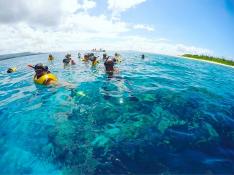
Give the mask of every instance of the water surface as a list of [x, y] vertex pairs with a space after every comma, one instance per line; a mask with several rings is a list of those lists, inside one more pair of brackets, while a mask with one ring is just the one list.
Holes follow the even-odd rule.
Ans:
[[[234, 69], [214, 64], [161, 55], [146, 54], [146, 59], [142, 60], [138, 52], [122, 52], [123, 62], [117, 66], [121, 72], [110, 79], [105, 73], [102, 61], [96, 68], [91, 68], [90, 64], [85, 64], [76, 58], [77, 65], [63, 70], [62, 60], [65, 53], [53, 53], [56, 59], [53, 64], [47, 62], [47, 55], [39, 55], [15, 58], [10, 60], [0, 61], [0, 151], [1, 155], [0, 162], [0, 174], [150, 174], [176, 174], [180, 173], [187, 174], [234, 174], [234, 167]], [[39, 62], [47, 64], [53, 73], [57, 75], [60, 81], [66, 81], [75, 85], [75, 90], [63, 87], [55, 88], [48, 88], [36, 85], [32, 82], [33, 72], [25, 65]], [[6, 69], [11, 66], [16, 66], [18, 70], [12, 74], [7, 74]]]

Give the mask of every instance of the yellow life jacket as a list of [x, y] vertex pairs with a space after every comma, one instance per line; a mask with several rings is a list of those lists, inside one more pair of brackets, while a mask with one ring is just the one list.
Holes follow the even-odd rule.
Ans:
[[38, 79], [35, 75], [34, 78], [34, 82], [38, 84], [45, 85], [46, 85], [47, 81], [50, 80], [57, 81], [57, 77], [54, 75], [50, 73], [48, 74], [46, 74], [42, 76], [39, 78]]
[[17, 72], [15, 71], [17, 70], [16, 67], [11, 67], [13, 68], [10, 68], [6, 71], [9, 73]]
[[54, 57], [48, 57], [49, 62], [50, 61], [54, 60]]
[[83, 58], [79, 59], [84, 62], [88, 62], [90, 60]]
[[92, 62], [92, 66], [96, 66], [99, 62], [97, 59], [96, 61]]
[[122, 61], [122, 57], [121, 56], [118, 56], [114, 58], [116, 59], [117, 63], [121, 63]]

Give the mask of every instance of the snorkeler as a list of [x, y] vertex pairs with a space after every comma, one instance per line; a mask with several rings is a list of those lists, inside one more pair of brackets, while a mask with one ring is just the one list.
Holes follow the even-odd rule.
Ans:
[[119, 70], [114, 67], [115, 61], [115, 59], [111, 57], [109, 57], [105, 60], [104, 64], [106, 71], [106, 73], [111, 74], [119, 72], [117, 71]]
[[104, 61], [108, 58], [106, 53], [103, 54], [103, 59]]
[[121, 56], [116, 52], [114, 55], [115, 55], [115, 57]]
[[117, 61], [115, 57], [106, 56], [108, 55], [105, 53], [103, 55], [103, 59], [104, 63], [107, 59], [112, 59], [115, 64]]
[[14, 67], [10, 68], [8, 68], [7, 73], [11, 73], [16, 72], [16, 68]]
[[38, 64], [34, 65], [36, 66], [28, 65], [28, 66], [34, 69], [35, 73], [34, 78], [34, 82], [38, 84], [45, 85], [53, 85], [57, 84], [57, 77], [51, 73], [48, 69], [49, 68], [41, 63]]
[[48, 59], [48, 61], [53, 61], [54, 59], [55, 58], [51, 55], [53, 54], [49, 54]]
[[122, 62], [122, 58], [120, 54], [116, 53], [115, 53], [114, 57], [115, 59], [115, 63], [121, 63]]
[[88, 62], [89, 61], [89, 57], [87, 53], [86, 55], [85, 53], [84, 58], [80, 59], [84, 62]]
[[145, 59], [145, 55], [143, 53], [141, 56], [142, 59]]
[[64, 67], [70, 65], [75, 65], [76, 64], [75, 61], [71, 58], [71, 54], [66, 54], [65, 58], [63, 59]]
[[96, 56], [94, 56], [90, 58], [90, 59], [92, 63], [93, 68], [95, 66], [100, 62], [98, 61]]
[[92, 60], [95, 56], [94, 53], [86, 53], [85, 55], [84, 53], [84, 58], [82, 59], [81, 60], [85, 62], [92, 61]]
[[78, 58], [80, 59], [81, 58], [81, 54], [79, 52], [78, 54]]

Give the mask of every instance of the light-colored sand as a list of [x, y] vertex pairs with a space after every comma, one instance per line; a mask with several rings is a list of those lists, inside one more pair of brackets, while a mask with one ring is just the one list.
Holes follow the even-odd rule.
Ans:
[[199, 61], [205, 62], [213, 64], [215, 64], [228, 67], [234, 68], [234, 66], [223, 64], [211, 61], [198, 59], [194, 58], [187, 57], [181, 56], [177, 56], [178, 58], [182, 58], [194, 60]]

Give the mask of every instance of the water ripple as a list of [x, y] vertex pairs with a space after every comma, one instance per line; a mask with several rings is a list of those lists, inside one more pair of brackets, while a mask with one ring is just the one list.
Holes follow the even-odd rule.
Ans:
[[[234, 69], [213, 64], [162, 55], [146, 54], [146, 59], [142, 60], [138, 52], [121, 52], [124, 61], [116, 66], [120, 69], [120, 73], [111, 78], [105, 75], [102, 61], [95, 69], [75, 58], [77, 65], [64, 70], [61, 63], [65, 53], [54, 53], [56, 60], [53, 64], [47, 62], [47, 55], [38, 55], [2, 61], [0, 67], [0, 150], [2, 157], [0, 161], [0, 174], [150, 174], [232, 174], [234, 165], [233, 159], [234, 151]], [[62, 87], [56, 88], [47, 88], [33, 84], [32, 77], [34, 72], [25, 65], [40, 62], [48, 65], [52, 72], [56, 74], [61, 82], [65, 81], [74, 84], [74, 89]], [[17, 72], [7, 75], [6, 70], [10, 64], [17, 67]]]

